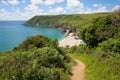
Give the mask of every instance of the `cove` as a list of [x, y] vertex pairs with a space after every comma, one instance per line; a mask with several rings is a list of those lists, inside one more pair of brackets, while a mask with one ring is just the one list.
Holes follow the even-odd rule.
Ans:
[[41, 26], [37, 27], [31, 26], [25, 26], [23, 25], [25, 21], [0, 21], [0, 52], [3, 51], [15, 49], [13, 48], [19, 45], [19, 44], [23, 42], [26, 38], [30, 36], [41, 35], [48, 37], [48, 38], [62, 40], [64, 37], [65, 39], [65, 34], [61, 33], [61, 32], [58, 28], [54, 28], [47, 26]]

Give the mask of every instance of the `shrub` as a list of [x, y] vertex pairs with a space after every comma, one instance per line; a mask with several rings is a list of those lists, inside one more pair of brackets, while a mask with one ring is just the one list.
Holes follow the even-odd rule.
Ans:
[[24, 51], [13, 51], [0, 53], [1, 54], [0, 57], [0, 79], [3, 80], [68, 80], [69, 76], [68, 78], [68, 72], [69, 72], [68, 68], [69, 64], [68, 60], [65, 59], [63, 55], [62, 55], [55, 49], [50, 48], [46, 47], [38, 49], [33, 50], [32, 48], [32, 50]]
[[17, 50], [15, 49], [20, 50], [26, 50], [30, 49], [34, 47], [39, 48], [45, 47], [49, 47], [56, 48], [58, 44], [57, 41], [49, 39], [49, 38], [39, 35], [35, 36], [28, 37], [25, 41], [24, 41], [17, 47], [13, 50]]

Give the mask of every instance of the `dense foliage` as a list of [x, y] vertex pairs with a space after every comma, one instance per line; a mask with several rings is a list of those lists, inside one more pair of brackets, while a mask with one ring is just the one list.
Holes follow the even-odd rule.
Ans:
[[112, 18], [112, 24], [115, 26], [119, 27], [120, 25], [120, 9], [116, 10], [113, 14], [111, 18]]
[[63, 54], [64, 52], [59, 48], [55, 48], [56, 45], [53, 44], [57, 41], [54, 41], [42, 36], [33, 36], [35, 37], [30, 37], [28, 38], [14, 50], [12, 51], [4, 52], [0, 53], [0, 79], [3, 80], [68, 80], [69, 78], [68, 74], [70, 73], [70, 68], [71, 59], [66, 55], [68, 54]]
[[103, 51], [110, 52], [120, 53], [120, 31], [119, 33], [114, 36], [114, 37], [107, 40], [99, 44], [99, 46]]
[[87, 45], [92, 47], [97, 46], [99, 46], [97, 45], [103, 41], [107, 40], [107, 39], [111, 38], [120, 31], [120, 26], [114, 26], [112, 23], [112, 21], [111, 16], [106, 16], [108, 17], [99, 17], [95, 19], [92, 21], [91, 25], [88, 26], [82, 30], [81, 31], [81, 35], [80, 33], [81, 38], [85, 41]]
[[15, 50], [18, 49], [18, 50], [22, 49], [23, 50], [27, 50], [34, 47], [39, 48], [45, 47], [49, 47], [56, 48], [58, 46], [57, 41], [49, 39], [49, 38], [39, 35], [35, 36], [29, 37], [24, 41], [19, 45], [19, 46], [15, 48]]

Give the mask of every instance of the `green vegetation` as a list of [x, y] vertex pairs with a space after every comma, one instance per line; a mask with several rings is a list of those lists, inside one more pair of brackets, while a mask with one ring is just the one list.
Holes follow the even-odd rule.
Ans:
[[[102, 51], [93, 50], [86, 52], [85, 50], [84, 54], [82, 53], [77, 54], [79, 53], [74, 53], [71, 55], [75, 58], [80, 60], [84, 62], [86, 66], [85, 75], [86, 73], [85, 78], [85, 80], [120, 80], [120, 55], [118, 54], [112, 53], [108, 54], [108, 53]], [[91, 52], [93, 53], [90, 53]]]
[[89, 24], [85, 25], [82, 26], [81, 29], [78, 29], [79, 34], [78, 32], [80, 38], [81, 38], [85, 41], [86, 45], [83, 45], [75, 46], [71, 48], [68, 48], [62, 49], [66, 52], [64, 53], [69, 53], [72, 57], [80, 60], [84, 62], [86, 66], [85, 74], [85, 80], [120, 80], [120, 20], [120, 10], [116, 11], [113, 14], [100, 17], [94, 18]]
[[81, 45], [73, 47], [72, 48], [67, 50], [67, 52], [71, 53], [73, 57], [83, 61], [85, 63], [86, 67], [86, 72], [85, 70], [86, 75], [85, 80], [120, 80], [120, 20], [120, 10], [117, 11], [110, 15], [109, 16], [99, 17], [95, 19], [94, 18], [92, 22], [91, 20], [91, 24], [82, 28], [80, 32], [80, 36], [86, 43], [86, 45]]
[[120, 53], [120, 31], [119, 33], [114, 36], [114, 37], [109, 39], [105, 41], [100, 44], [99, 45], [100, 48], [104, 51], [109, 52]]
[[34, 26], [44, 25], [48, 25], [51, 26], [60, 27], [64, 29], [68, 29], [76, 31], [78, 35], [81, 39], [83, 39], [86, 44], [87, 45], [82, 45], [76, 46], [69, 48], [59, 48], [58, 45], [57, 41], [49, 39], [45, 37], [41, 36], [37, 36], [29, 37], [22, 43], [17, 47], [14, 48], [14, 50], [0, 53], [0, 79], [3, 80], [69, 80], [70, 71], [72, 66], [74, 62], [72, 60], [68, 55], [70, 54], [72, 57], [80, 60], [84, 62], [86, 66], [85, 75], [85, 80], [120, 80], [120, 10], [118, 10], [113, 13], [107, 13], [87, 14], [66, 15], [46, 16], [36, 16], [31, 19], [24, 24], [29, 26], [33, 25]]
[[24, 41], [22, 42], [24, 43], [22, 43], [17, 47], [13, 50], [27, 50], [34, 47], [39, 48], [46, 47], [57, 48], [58, 44], [57, 41], [49, 39], [49, 38], [42, 36], [39, 35], [35, 36], [29, 37]]
[[[113, 13], [115, 14], [103, 17], [100, 17], [93, 19], [94, 20], [90, 22], [92, 23], [88, 26], [86, 26], [82, 29], [81, 29], [80, 33], [80, 37], [84, 40], [87, 45], [91, 47], [96, 47], [100, 44], [99, 43], [103, 44], [108, 43], [111, 41], [114, 42], [113, 45], [118, 45], [116, 44], [120, 45], [119, 43], [120, 39], [120, 32], [119, 34], [120, 30], [120, 21], [119, 24], [118, 21], [118, 18], [113, 19], [113, 16], [120, 14], [120, 12], [116, 13]], [[116, 22], [115, 21], [115, 19], [117, 19]], [[107, 42], [102, 42], [105, 41]], [[118, 23], [116, 24], [114, 23]], [[113, 47], [112, 45], [111, 47]]]
[[80, 33], [81, 38], [85, 41], [87, 45], [92, 46], [90, 47], [98, 46], [98, 44], [110, 38], [111, 38], [120, 31], [120, 27], [118, 26], [114, 26], [112, 23], [111, 16], [106, 16], [108, 17], [99, 17], [95, 19], [90, 23], [92, 24], [83, 28], [85, 29], [81, 30], [81, 35]]
[[[63, 54], [63, 51], [59, 48], [54, 46], [57, 46], [52, 44], [56, 43], [56, 41], [53, 41], [45, 37], [41, 36], [33, 36], [35, 37], [30, 37], [25, 40], [25, 41], [12, 51], [4, 52], [0, 53], [0, 79], [3, 80], [68, 80], [69, 78], [70, 69], [72, 64], [71, 59], [66, 55], [68, 54]], [[48, 43], [49, 41], [49, 45]]]
[[32, 18], [25, 23], [25, 25], [32, 26], [30, 25], [34, 26], [45, 25], [51, 26], [58, 27], [65, 29], [69, 29], [74, 30], [80, 29], [84, 24], [84, 26], [89, 24], [92, 19], [97, 17], [100, 16], [105, 16], [109, 14], [110, 13], [98, 13], [94, 14], [80, 14], [66, 15], [55, 15], [41, 16], [36, 16]]

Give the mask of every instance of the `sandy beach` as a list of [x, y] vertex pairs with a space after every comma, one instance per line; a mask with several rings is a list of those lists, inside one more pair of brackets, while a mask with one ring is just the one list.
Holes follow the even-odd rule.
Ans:
[[67, 37], [60, 41], [59, 42], [59, 47], [63, 47], [70, 46], [68, 47], [77, 46], [80, 44], [84, 44], [84, 42], [76, 36], [75, 37], [73, 33], [69, 33]]

